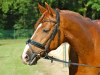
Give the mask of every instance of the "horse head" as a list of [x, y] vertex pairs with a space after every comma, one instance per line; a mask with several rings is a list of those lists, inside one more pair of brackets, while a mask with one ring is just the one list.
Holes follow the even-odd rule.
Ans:
[[46, 3], [45, 2], [46, 7], [47, 8], [45, 8], [39, 4], [38, 3], [38, 7], [39, 9], [42, 14], [42, 15], [37, 22], [35, 26], [36, 29], [34, 33], [30, 39], [26, 42], [26, 45], [24, 51], [22, 55], [22, 59], [25, 64], [27, 64], [31, 65], [36, 64], [38, 60], [42, 57], [43, 57], [47, 54], [52, 50], [57, 48], [59, 45], [58, 43], [60, 43], [58, 32], [59, 32], [60, 18], [60, 16], [59, 11], [55, 10], [55, 11]]

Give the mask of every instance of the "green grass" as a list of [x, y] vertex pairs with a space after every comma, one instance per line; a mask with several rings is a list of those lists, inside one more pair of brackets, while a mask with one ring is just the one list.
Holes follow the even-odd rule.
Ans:
[[40, 65], [42, 64], [40, 63], [37, 64], [39, 65], [32, 66], [24, 65], [21, 60], [21, 55], [25, 46], [25, 43], [26, 39], [22, 39], [12, 40], [8, 39], [10, 40], [0, 40], [0, 75], [45, 75], [43, 74], [38, 73], [41, 72], [41, 67], [44, 67]]

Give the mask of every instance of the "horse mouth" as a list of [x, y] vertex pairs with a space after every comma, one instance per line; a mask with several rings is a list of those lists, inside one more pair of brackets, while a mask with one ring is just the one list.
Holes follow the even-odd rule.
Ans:
[[28, 62], [28, 65], [32, 66], [30, 65], [36, 65], [38, 60], [37, 56], [36, 58], [35, 56], [33, 59]]

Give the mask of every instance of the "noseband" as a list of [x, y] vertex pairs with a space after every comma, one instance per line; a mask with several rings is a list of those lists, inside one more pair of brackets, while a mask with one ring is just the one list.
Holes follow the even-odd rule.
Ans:
[[[31, 39], [28, 39], [26, 42], [26, 44], [30, 44], [35, 46], [41, 49], [44, 49], [44, 51], [47, 55], [48, 54], [48, 50], [51, 42], [54, 38], [57, 33], [58, 32], [59, 32], [60, 19], [60, 15], [58, 11], [59, 10], [55, 10], [56, 14], [56, 22], [55, 22], [51, 20], [50, 21], [48, 20], [43, 22], [51, 22], [55, 23], [54, 29], [53, 29], [52, 33], [47, 41], [43, 44], [42, 44]], [[32, 51], [33, 53], [33, 50], [34, 49], [30, 48]], [[48, 42], [48, 45], [45, 44]], [[60, 35], [59, 33], [58, 36]], [[58, 40], [59, 42], [59, 37]], [[45, 45], [46, 45], [46, 46], [45, 47]], [[37, 53], [36, 52], [36, 54], [37, 54]]]
[[45, 47], [42, 43], [41, 45], [40, 43], [30, 39], [29, 38], [26, 42], [26, 44], [30, 44], [42, 49], [45, 49]]

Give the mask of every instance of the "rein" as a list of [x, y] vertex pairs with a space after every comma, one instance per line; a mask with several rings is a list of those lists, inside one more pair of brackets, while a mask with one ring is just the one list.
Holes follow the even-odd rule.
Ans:
[[63, 63], [67, 63], [69, 67], [70, 65], [79, 66], [87, 67], [94, 68], [100, 68], [100, 66], [94, 66], [86, 64], [80, 64], [69, 61], [69, 62], [62, 60], [59, 59], [52, 56], [47, 55], [44, 59], [51, 60], [51, 64], [54, 60], [55, 61]]

